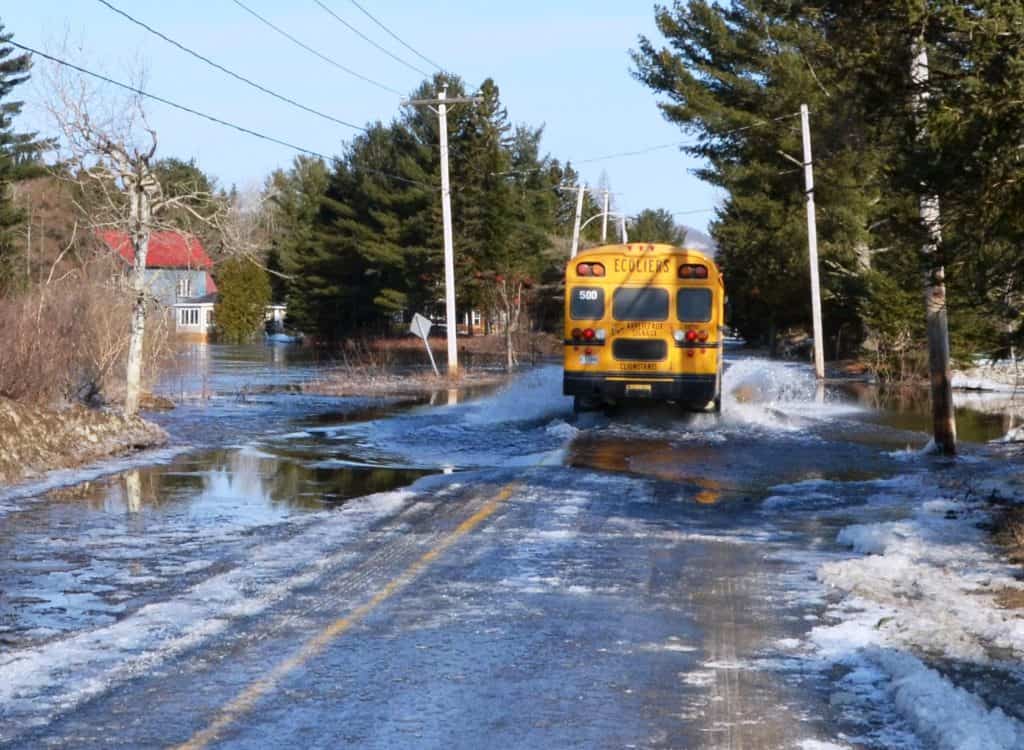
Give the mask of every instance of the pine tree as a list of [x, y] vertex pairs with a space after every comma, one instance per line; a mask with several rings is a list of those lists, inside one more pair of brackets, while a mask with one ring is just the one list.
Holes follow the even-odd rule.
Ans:
[[681, 247], [685, 246], [686, 234], [686, 229], [676, 224], [671, 213], [664, 209], [646, 209], [632, 219], [629, 225], [629, 235], [630, 241], [657, 243], [665, 243]]
[[218, 335], [221, 340], [231, 343], [244, 343], [250, 341], [261, 332], [264, 321], [265, 309], [270, 302], [270, 285], [267, 273], [248, 258], [236, 257], [223, 262], [217, 269], [218, 298], [214, 313]]
[[23, 280], [16, 235], [24, 218], [23, 213], [15, 203], [12, 195], [14, 182], [38, 173], [36, 161], [45, 144], [37, 140], [35, 133], [17, 133], [14, 128], [14, 120], [21, 112], [23, 101], [11, 101], [11, 96], [16, 87], [28, 80], [31, 67], [31, 60], [29, 54], [15, 54], [15, 48], [4, 43], [11, 39], [13, 35], [4, 33], [4, 26], [0, 22], [0, 289], [7, 289]]

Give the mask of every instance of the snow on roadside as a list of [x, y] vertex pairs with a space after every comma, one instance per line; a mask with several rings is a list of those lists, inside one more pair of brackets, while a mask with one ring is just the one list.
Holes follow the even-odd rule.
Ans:
[[[885, 748], [956, 748], [960, 750], [992, 750], [1024, 748], [1024, 722], [992, 707], [928, 664], [928, 659], [985, 667], [1024, 683], [1019, 664], [1024, 654], [1024, 619], [1021, 612], [1000, 608], [995, 601], [999, 591], [1024, 589], [1014, 568], [1000, 560], [980, 525], [991, 519], [988, 507], [979, 499], [959, 499], [918, 476], [915, 481], [893, 480], [886, 493], [902, 495], [911, 513], [906, 519], [846, 526], [838, 533], [838, 541], [861, 556], [821, 564], [817, 578], [841, 596], [828, 610], [825, 624], [813, 628], [810, 638], [818, 659], [847, 668], [832, 697], [832, 704], [851, 722], [863, 724], [866, 739]], [[903, 723], [912, 730], [912, 735], [899, 728]]]

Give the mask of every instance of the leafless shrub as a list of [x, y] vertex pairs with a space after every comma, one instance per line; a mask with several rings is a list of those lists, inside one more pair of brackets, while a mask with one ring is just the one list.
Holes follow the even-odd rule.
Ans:
[[[82, 402], [93, 403], [118, 399], [123, 395], [123, 375], [129, 337], [132, 300], [116, 291], [109, 278], [92, 278], [84, 270], [30, 289], [22, 295], [0, 299], [0, 385], [0, 396], [28, 403]], [[156, 366], [168, 351], [169, 325], [159, 324], [154, 326], [147, 344], [145, 360], [148, 379], [154, 377]]]

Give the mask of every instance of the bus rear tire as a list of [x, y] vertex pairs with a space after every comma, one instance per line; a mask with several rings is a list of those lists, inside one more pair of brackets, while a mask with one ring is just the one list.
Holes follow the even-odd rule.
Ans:
[[721, 393], [714, 398], [712, 405], [712, 411], [716, 414], [720, 414], [722, 411], [722, 400]]
[[576, 414], [598, 411], [603, 408], [603, 404], [601, 400], [595, 397], [575, 395], [573, 401], [573, 412]]

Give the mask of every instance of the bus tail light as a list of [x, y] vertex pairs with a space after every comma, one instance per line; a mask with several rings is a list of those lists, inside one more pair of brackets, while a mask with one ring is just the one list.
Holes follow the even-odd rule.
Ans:
[[709, 275], [707, 266], [699, 264], [685, 264], [679, 266], [678, 273], [679, 278], [686, 279], [707, 279]]
[[701, 342], [706, 342], [709, 337], [709, 333], [705, 330], [699, 331], [698, 337]]
[[686, 340], [691, 343], [696, 341], [698, 337], [697, 331], [691, 329], [686, 332]]
[[571, 332], [571, 335], [574, 340], [582, 338], [583, 334], [582, 330], [578, 328], [574, 328]]
[[592, 341], [595, 337], [596, 333], [594, 329], [588, 328], [583, 330], [582, 336], [585, 341]]

